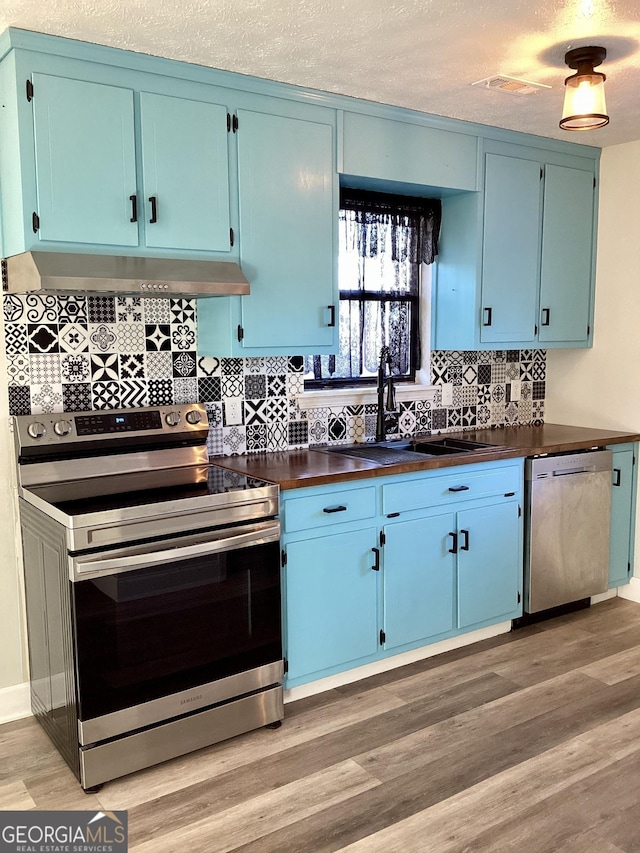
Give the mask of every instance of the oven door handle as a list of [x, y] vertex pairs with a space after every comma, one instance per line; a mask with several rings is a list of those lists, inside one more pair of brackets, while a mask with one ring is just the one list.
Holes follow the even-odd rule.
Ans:
[[74, 556], [69, 556], [69, 575], [71, 581], [79, 581], [146, 568], [192, 558], [248, 547], [280, 540], [280, 521], [273, 521], [266, 524], [257, 525], [258, 529], [242, 532], [229, 531], [220, 536], [196, 543], [140, 553], [113, 556], [112, 552]]

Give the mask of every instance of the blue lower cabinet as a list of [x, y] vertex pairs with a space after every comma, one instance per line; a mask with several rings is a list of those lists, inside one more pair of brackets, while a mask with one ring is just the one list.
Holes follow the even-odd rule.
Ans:
[[282, 496], [284, 627], [284, 644], [288, 667], [286, 687], [294, 687], [521, 615], [522, 561], [522, 520], [519, 508], [523, 486], [523, 462], [511, 462], [457, 466], [446, 471], [428, 471], [287, 491]]
[[375, 555], [372, 549], [377, 543], [376, 529], [367, 528], [289, 543], [286, 547], [286, 564], [284, 572], [284, 585], [286, 598], [285, 621], [285, 644], [288, 663], [287, 683], [291, 687], [297, 680], [306, 681], [348, 668], [349, 662], [358, 662], [376, 654], [378, 648], [377, 573], [374, 569]]
[[385, 649], [411, 644], [451, 631], [454, 627], [455, 558], [452, 547], [455, 528], [455, 516], [451, 513], [389, 524], [384, 527], [384, 573], [383, 577]]
[[514, 501], [504, 502], [464, 510], [458, 513], [458, 628], [462, 629], [512, 618], [521, 614], [522, 557], [518, 503]]
[[634, 461], [635, 445], [626, 444], [609, 447], [613, 452], [612, 490], [611, 497], [611, 522], [609, 580], [609, 588], [614, 588], [629, 582], [633, 567], [636, 480], [636, 467]]

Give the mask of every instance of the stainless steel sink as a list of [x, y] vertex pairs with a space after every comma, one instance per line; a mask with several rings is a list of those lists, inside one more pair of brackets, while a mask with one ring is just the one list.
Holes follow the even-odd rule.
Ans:
[[437, 439], [428, 439], [423, 441], [412, 442], [412, 448], [421, 453], [425, 453], [431, 455], [440, 455], [454, 453], [464, 453], [494, 447], [489, 444], [470, 440], [452, 437], [444, 437]]
[[391, 441], [376, 443], [362, 443], [354, 445], [340, 445], [332, 447], [312, 448], [315, 450], [370, 461], [380, 465], [387, 465], [400, 464], [411, 461], [417, 461], [429, 456], [457, 455], [491, 447], [491, 445], [452, 437], [434, 439], [427, 439], [423, 441]]

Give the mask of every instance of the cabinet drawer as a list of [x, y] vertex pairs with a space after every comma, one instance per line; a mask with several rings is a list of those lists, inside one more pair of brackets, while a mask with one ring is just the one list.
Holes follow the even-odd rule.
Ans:
[[372, 517], [376, 515], [376, 487], [340, 491], [299, 498], [287, 499], [284, 504], [284, 518], [283, 529], [288, 532], [311, 528], [323, 528], [334, 524], [348, 522]]
[[468, 471], [463, 465], [450, 473], [383, 485], [382, 504], [384, 514], [409, 511], [430, 506], [445, 505], [497, 495], [503, 495], [511, 492], [518, 493], [520, 489], [520, 475], [518, 466], [496, 469]]

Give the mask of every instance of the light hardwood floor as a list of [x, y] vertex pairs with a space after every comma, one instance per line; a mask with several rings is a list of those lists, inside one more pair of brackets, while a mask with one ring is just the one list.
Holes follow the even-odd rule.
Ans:
[[29, 719], [0, 727], [0, 809], [129, 809], [130, 850], [139, 853], [210, 853], [241, 850], [245, 853], [324, 853], [330, 851], [402, 853], [522, 850], [526, 853], [612, 853], [640, 851], [640, 606], [617, 598], [582, 611], [430, 659], [286, 706], [286, 718], [280, 730], [263, 729], [106, 785], [97, 795], [85, 795], [36, 723]]

